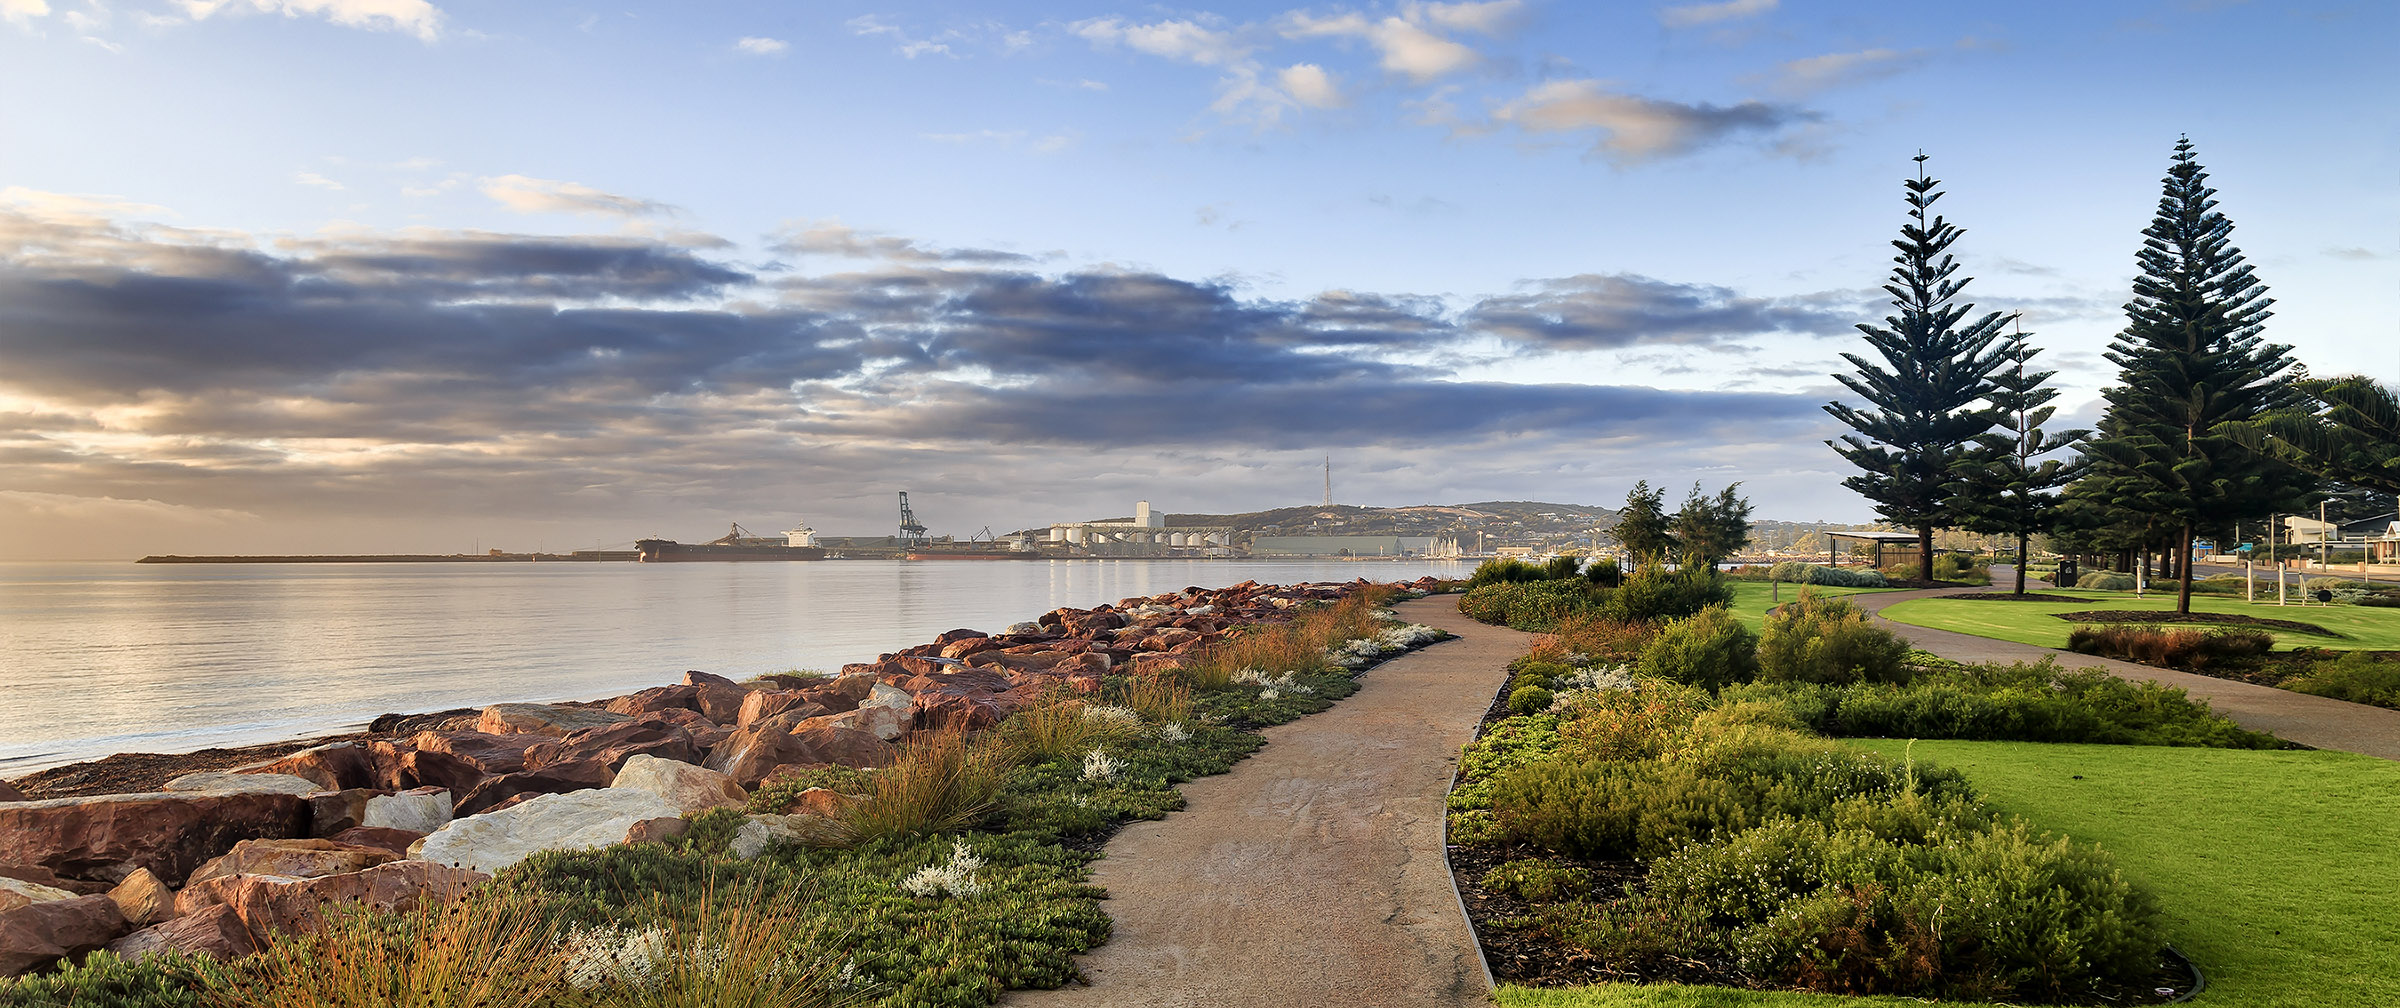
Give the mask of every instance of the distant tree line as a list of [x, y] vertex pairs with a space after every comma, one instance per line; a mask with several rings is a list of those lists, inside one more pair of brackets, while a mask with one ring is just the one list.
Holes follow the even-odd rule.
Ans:
[[2045, 532], [2069, 552], [2163, 559], [2161, 573], [2179, 582], [2179, 612], [2190, 608], [2189, 545], [2202, 536], [2232, 542], [2236, 528], [2259, 529], [2272, 517], [2351, 490], [2400, 495], [2400, 402], [2393, 389], [2359, 376], [2313, 381], [2286, 346], [2263, 338], [2273, 301], [2238, 247], [2188, 137], [2176, 144], [2156, 212], [2135, 256], [2140, 270], [2122, 329], [2106, 357], [2118, 370], [2097, 430], [2049, 431], [2052, 371], [2028, 370], [2037, 353], [2015, 314], [1984, 313], [1959, 299], [1968, 282], [1950, 249], [1964, 231], [1930, 209], [1942, 195], [1919, 153], [1917, 175], [1903, 182], [1907, 209], [1887, 290], [1896, 311], [1880, 325], [1860, 324], [1871, 354], [1843, 354], [1856, 371], [1833, 376], [1863, 402], [1825, 406], [1853, 432], [1827, 444], [1861, 471], [1843, 480], [1889, 521], [1918, 531], [1919, 570], [1931, 570], [1933, 530], [1951, 527], [2016, 536], [2021, 558], [2028, 536]]

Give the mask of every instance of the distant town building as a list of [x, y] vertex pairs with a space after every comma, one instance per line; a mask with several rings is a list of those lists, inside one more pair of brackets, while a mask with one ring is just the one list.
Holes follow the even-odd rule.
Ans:
[[1431, 552], [1436, 537], [1370, 536], [1259, 536], [1252, 541], [1252, 556], [1317, 556], [1384, 557], [1423, 556]]

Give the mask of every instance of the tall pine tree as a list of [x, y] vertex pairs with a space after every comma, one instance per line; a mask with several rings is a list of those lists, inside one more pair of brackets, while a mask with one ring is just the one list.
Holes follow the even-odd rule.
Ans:
[[2017, 553], [2014, 593], [2024, 595], [2026, 551], [2031, 534], [2048, 530], [2059, 503], [2058, 489], [2078, 476], [2085, 463], [2080, 459], [2043, 458], [2076, 444], [2091, 432], [2082, 428], [2051, 434], [2042, 428], [2056, 412], [2048, 403], [2059, 394], [2046, 384], [2056, 371], [2027, 372], [2026, 365], [2038, 352], [2019, 331], [2010, 337], [2005, 351], [2013, 366], [1995, 377], [1995, 388], [1988, 399], [1999, 412], [1996, 431], [1979, 436], [1956, 467], [1952, 503], [1970, 531], [2015, 535]]
[[1630, 555], [1634, 567], [1662, 563], [1678, 544], [1670, 530], [1670, 521], [1663, 509], [1663, 488], [1651, 489], [1645, 480], [1640, 480], [1629, 492], [1612, 533]]
[[1996, 311], [1961, 326], [1974, 305], [1953, 303], [1970, 279], [1953, 277], [1959, 267], [1947, 250], [1964, 231], [1928, 210], [1943, 195], [1924, 171], [1925, 154], [1917, 155], [1918, 177], [1904, 182], [1909, 222], [1902, 226], [1891, 284], [1885, 285], [1899, 314], [1885, 318], [1887, 328], [1858, 324], [1882, 363], [1845, 353], [1857, 374], [1834, 376], [1868, 403], [1864, 410], [1834, 401], [1823, 408], [1857, 432], [1826, 444], [1863, 471], [1842, 483], [1871, 501], [1884, 519], [1917, 530], [1920, 577], [1932, 574], [1932, 530], [1958, 522], [1950, 487], [1955, 465], [1972, 440], [1994, 427], [1994, 410], [1982, 401], [1994, 390], [1994, 374], [2008, 362], [2006, 345], [1997, 346], [2006, 317]]
[[[2261, 335], [2272, 301], [2230, 237], [2233, 225], [2221, 212], [2188, 137], [2178, 141], [2154, 221], [2145, 229], [2133, 299], [2125, 306], [2127, 325], [2105, 356], [2120, 368], [2118, 385], [2102, 392], [2108, 404], [2101, 435], [2085, 446], [2115, 509], [2150, 516], [2175, 533], [2169, 541], [2176, 571], [2183, 571], [2197, 530], [2223, 531], [2235, 522], [2261, 520], [2274, 511], [2298, 509], [2317, 488], [2315, 478], [2245, 446], [2218, 426], [2298, 407], [2303, 398], [2293, 382], [2298, 365], [2285, 345], [2265, 343]], [[2190, 577], [2179, 578], [2178, 613], [2190, 612]]]

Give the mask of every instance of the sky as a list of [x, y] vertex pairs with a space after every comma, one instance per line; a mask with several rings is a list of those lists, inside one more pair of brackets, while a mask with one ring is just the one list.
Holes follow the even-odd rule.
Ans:
[[809, 525], [828, 535], [888, 534], [902, 489], [937, 536], [1129, 515], [1137, 498], [1168, 512], [1239, 512], [1318, 500], [1329, 457], [1337, 502], [1390, 505], [1526, 499], [1613, 506], [1639, 478], [1674, 489], [1739, 481], [1763, 519], [1867, 521], [1824, 411], [1864, 323], [1881, 323], [1903, 189], [1923, 151], [1977, 312], [2014, 312], [2058, 377], [2065, 422], [2094, 419], [2141, 241], [2177, 138], [2189, 135], [2277, 311], [2266, 332], [2318, 374], [2400, 375], [2400, 6], [2383, 2], [1601, 3], [1528, 0], [1338, 4], [435, 2], [431, 0], [0, 0], [0, 559], [123, 558], [150, 553], [561, 550]]

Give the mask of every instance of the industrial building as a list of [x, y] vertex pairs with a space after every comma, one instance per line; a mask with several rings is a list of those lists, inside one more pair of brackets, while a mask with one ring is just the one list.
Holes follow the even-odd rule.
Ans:
[[1436, 537], [1372, 536], [1328, 536], [1259, 536], [1251, 543], [1251, 555], [1258, 556], [1402, 557], [1428, 555], [1434, 547]]
[[1064, 544], [1080, 553], [1105, 556], [1164, 556], [1177, 555], [1230, 556], [1235, 529], [1231, 526], [1167, 526], [1164, 513], [1153, 511], [1149, 501], [1137, 501], [1133, 518], [1127, 521], [1068, 523], [1052, 524], [1048, 538], [1051, 544]]

